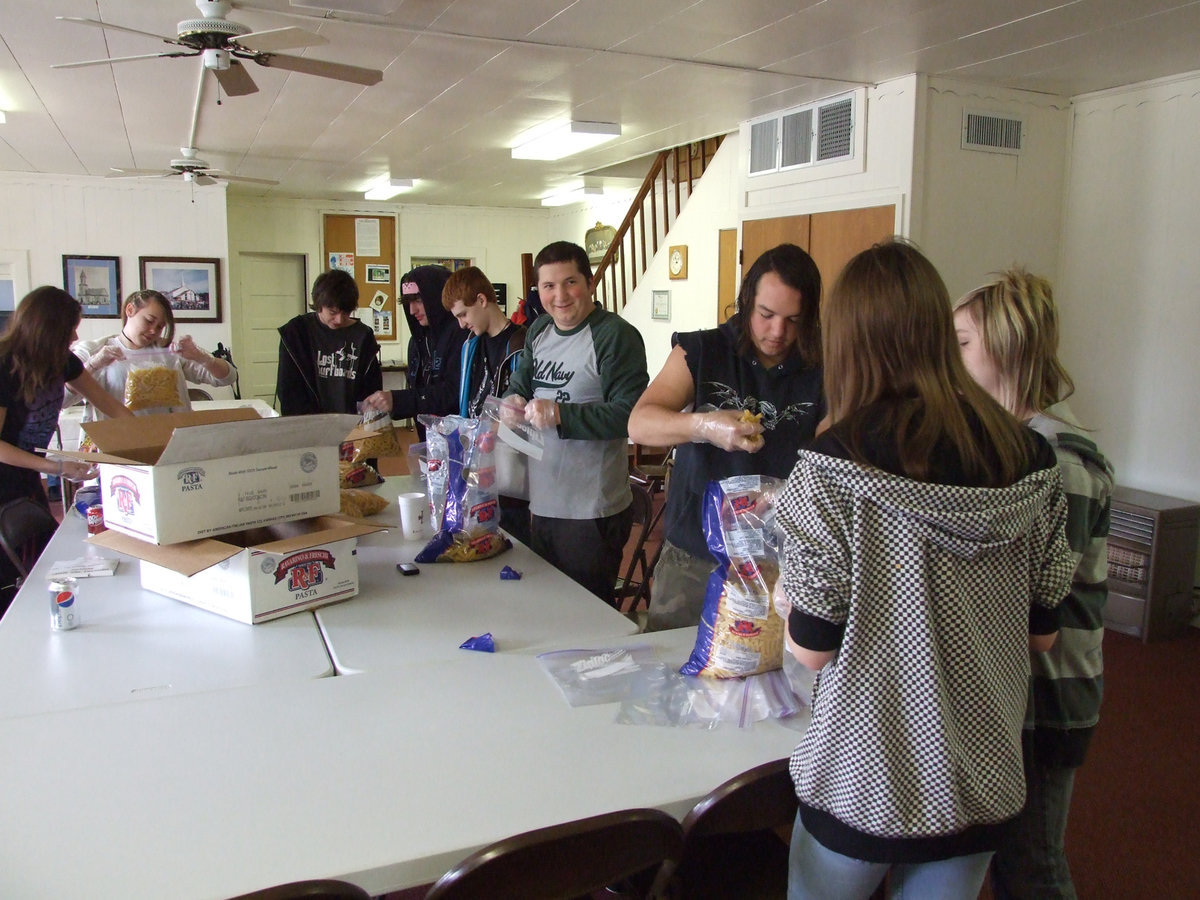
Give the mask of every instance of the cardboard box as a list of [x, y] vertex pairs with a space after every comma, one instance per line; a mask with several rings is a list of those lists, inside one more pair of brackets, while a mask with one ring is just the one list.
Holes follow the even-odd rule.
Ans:
[[103, 452], [96, 454], [60, 452], [57, 456], [99, 463], [102, 501], [106, 527], [152, 543], [168, 544], [219, 535], [253, 527], [339, 512], [338, 445], [355, 426], [356, 415], [321, 415], [264, 419], [248, 408], [105, 420], [85, 424], [83, 428]]
[[225, 536], [165, 546], [154, 545], [110, 530], [91, 537], [88, 541], [139, 559], [141, 584], [144, 588], [250, 625], [354, 597], [358, 592], [357, 539], [385, 528], [344, 516], [325, 516], [278, 524]]

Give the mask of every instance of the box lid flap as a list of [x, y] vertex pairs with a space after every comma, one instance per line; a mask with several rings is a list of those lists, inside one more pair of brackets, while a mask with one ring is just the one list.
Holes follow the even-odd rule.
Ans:
[[143, 541], [110, 529], [88, 538], [88, 542], [171, 569], [187, 576], [193, 575], [239, 553], [244, 548], [213, 538], [160, 546]]
[[158, 457], [157, 464], [164, 465], [313, 446], [337, 446], [359, 421], [357, 415], [335, 414], [314, 415], [272, 418], [258, 418], [256, 414], [251, 420], [225, 422], [194, 427], [176, 427], [166, 446]]
[[97, 461], [125, 463], [153, 464], [159, 461], [162, 450], [168, 445], [174, 432], [178, 428], [248, 420], [260, 421], [257, 412], [251, 408], [231, 409], [143, 416], [128, 418], [100, 420], [81, 424], [81, 428], [103, 452], [112, 458]]
[[287, 522], [239, 533], [166, 545], [157, 545], [111, 530], [89, 537], [89, 542], [190, 576], [230, 558], [248, 548], [271, 553], [285, 553], [385, 530], [388, 526], [368, 523], [350, 517], [329, 515]]

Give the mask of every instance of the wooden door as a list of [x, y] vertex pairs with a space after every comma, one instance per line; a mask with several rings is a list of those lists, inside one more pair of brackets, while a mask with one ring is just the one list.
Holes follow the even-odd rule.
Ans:
[[233, 353], [239, 372], [239, 388], [244, 399], [259, 398], [269, 405], [273, 404], [275, 394], [279, 340], [278, 328], [295, 316], [305, 311], [307, 304], [307, 278], [304, 254], [241, 253], [240, 258], [240, 279], [239, 294], [242, 311], [242, 324]]
[[810, 240], [810, 215], [801, 215], [768, 219], [747, 220], [742, 223], [742, 241], [741, 276], [744, 277], [746, 273], [762, 253], [783, 243], [792, 243], [808, 251]]
[[359, 319], [373, 329], [377, 340], [397, 340], [398, 330], [397, 284], [401, 275], [396, 266], [396, 218], [391, 215], [374, 216], [364, 215], [325, 215], [323, 248], [325, 255], [321, 271], [333, 268], [335, 263], [352, 272], [359, 289]]
[[736, 301], [740, 283], [737, 262], [737, 229], [719, 229], [717, 315], [717, 324], [724, 323], [736, 310]]
[[895, 205], [887, 205], [814, 214], [811, 218], [809, 252], [821, 273], [826, 295], [846, 263], [857, 253], [893, 236], [895, 229]]

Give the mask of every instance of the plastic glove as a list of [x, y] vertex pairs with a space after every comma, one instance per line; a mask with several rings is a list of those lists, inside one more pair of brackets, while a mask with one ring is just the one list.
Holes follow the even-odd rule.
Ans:
[[68, 480], [81, 482], [95, 478], [98, 472], [98, 468], [94, 465], [71, 460], [63, 460], [60, 465], [59, 476]]
[[511, 395], [503, 398], [500, 402], [499, 407], [500, 421], [511, 428], [521, 424], [525, 421], [525, 410], [527, 403], [526, 399], [518, 395]]
[[390, 414], [393, 406], [393, 401], [391, 391], [383, 390], [371, 394], [360, 403], [360, 412], [364, 413], [368, 410], [378, 410], [386, 412]]
[[525, 420], [535, 428], [541, 430], [555, 427], [560, 423], [558, 403], [552, 400], [539, 398], [529, 401], [525, 408]]
[[743, 419], [741, 410], [718, 410], [692, 414], [692, 442], [707, 442], [727, 451], [739, 450], [749, 452], [757, 452], [764, 444], [761, 434], [763, 429], [760, 423]]
[[107, 344], [90, 357], [86, 365], [90, 372], [97, 372], [117, 361], [125, 358], [123, 350], [119, 344], [113, 342]]
[[210, 356], [207, 352], [197, 346], [190, 335], [184, 335], [171, 344], [171, 349], [182, 357], [194, 362], [203, 362]]
[[789, 617], [793, 607], [784, 590], [781, 583], [777, 582], [772, 594], [772, 601], [775, 611], [786, 623]]

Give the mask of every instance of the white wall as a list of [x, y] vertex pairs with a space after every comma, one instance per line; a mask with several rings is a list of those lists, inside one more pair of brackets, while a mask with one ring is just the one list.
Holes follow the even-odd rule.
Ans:
[[[414, 206], [390, 203], [354, 203], [316, 200], [264, 200], [230, 194], [228, 206], [229, 240], [231, 251], [230, 279], [235, 295], [240, 281], [239, 252], [300, 253], [306, 255], [309, 283], [325, 268], [322, 245], [322, 215], [327, 214], [397, 215], [398, 272], [407, 272], [412, 256], [444, 256], [473, 257], [493, 282], [507, 284], [511, 311], [521, 290], [520, 254], [524, 252], [536, 253], [549, 239], [549, 213], [544, 210], [456, 207]], [[404, 360], [408, 337], [405, 319], [399, 316], [400, 336], [396, 341], [380, 341], [384, 361]]]
[[[217, 258], [221, 260], [223, 321], [218, 324], [181, 323], [177, 333], [190, 333], [202, 347], [213, 349], [219, 341], [231, 345], [230, 300], [224, 189], [222, 185], [197, 188], [170, 180], [119, 179], [115, 180], [83, 176], [56, 176], [0, 172], [0, 249], [29, 251], [30, 287], [46, 284], [63, 286], [62, 255], [119, 256], [122, 296], [140, 288], [139, 256], [165, 256]], [[79, 327], [80, 338], [89, 339], [117, 332], [120, 320], [85, 318]], [[229, 389], [213, 389], [218, 394], [229, 393]]]
[[[909, 234], [936, 265], [954, 298], [985, 281], [989, 273], [1018, 263], [1055, 281], [1071, 107], [1067, 98], [998, 88], [944, 78], [928, 77], [923, 113], [919, 118], [915, 167], [918, 174]], [[992, 113], [1025, 121], [1023, 150], [1019, 155], [966, 150], [960, 146], [963, 110]]]
[[1196, 147], [1200, 145], [1200, 72], [1176, 78], [1075, 99], [1057, 293], [1062, 313], [1063, 358], [1078, 387], [1072, 406], [1085, 423], [1096, 429], [1096, 440], [1115, 463], [1120, 484], [1200, 501], [1200, 351], [1200, 252], [1200, 168], [1196, 164]]

